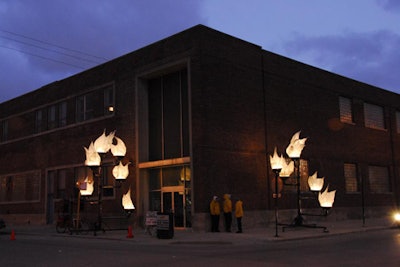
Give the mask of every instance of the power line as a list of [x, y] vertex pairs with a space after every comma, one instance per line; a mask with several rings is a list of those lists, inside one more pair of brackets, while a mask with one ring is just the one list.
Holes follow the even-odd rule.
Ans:
[[33, 56], [47, 60], [63, 64], [71, 66], [77, 68], [81, 69], [85, 69], [83, 67], [68, 63], [58, 60], [53, 59], [39, 55], [28, 52], [21, 50], [1, 45], [0, 46], [1, 47], [12, 50], [29, 55]]
[[88, 53], [76, 50], [65, 47], [55, 44], [54, 44], [37, 39], [27, 36], [13, 32], [2, 29], [0, 29], [1, 32], [3, 32], [16, 36], [24, 38], [37, 42], [55, 47], [66, 50], [72, 52], [77, 53], [95, 58], [106, 61], [110, 60], [108, 59], [103, 57], [95, 56], [97, 55], [92, 55]]
[[26, 45], [34, 47], [47, 51], [59, 54], [73, 58], [79, 60], [98, 64], [102, 62], [100, 62], [91, 60], [76, 56], [65, 53], [55, 50], [46, 48], [36, 45], [21, 41], [11, 38], [4, 36], [0, 36], [0, 38], [6, 39]]

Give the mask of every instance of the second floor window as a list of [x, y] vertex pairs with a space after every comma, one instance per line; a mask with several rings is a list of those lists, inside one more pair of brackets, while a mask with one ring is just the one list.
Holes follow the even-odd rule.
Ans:
[[47, 125], [49, 130], [52, 129], [57, 128], [58, 124], [57, 117], [57, 106], [55, 105], [53, 105], [48, 108], [48, 120]]
[[67, 125], [67, 102], [59, 102], [61, 103], [54, 104], [45, 108], [36, 111], [35, 118], [35, 132], [38, 133], [57, 128], [62, 127]]
[[396, 111], [396, 123], [397, 133], [400, 133], [400, 111]]
[[65, 102], [61, 102], [58, 106], [58, 127], [62, 127], [67, 125], [67, 103]]
[[89, 94], [82, 95], [77, 97], [76, 102], [76, 120], [77, 122], [81, 122], [87, 120], [92, 119], [94, 115], [94, 94], [92, 93], [87, 93]]
[[365, 126], [369, 128], [380, 129], [385, 129], [384, 116], [384, 111], [383, 107], [377, 105], [366, 103], [364, 103], [364, 110]]
[[2, 121], [1, 122], [1, 130], [0, 135], [1, 133], [0, 140], [2, 142], [4, 142], [8, 140], [8, 121], [6, 120]]
[[115, 106], [114, 95], [114, 90], [111, 86], [105, 89], [104, 90], [104, 115], [109, 115], [113, 113], [114, 111]]
[[104, 116], [113, 114], [115, 106], [114, 93], [114, 87], [109, 85], [79, 96], [76, 99], [76, 122], [81, 122]]
[[38, 133], [42, 132], [47, 130], [45, 114], [46, 114], [46, 110], [44, 109], [40, 109], [42, 110], [37, 110], [35, 116], [35, 132]]
[[348, 123], [353, 123], [353, 116], [352, 105], [352, 101], [350, 98], [342, 97], [340, 95], [339, 100], [340, 119], [341, 122]]

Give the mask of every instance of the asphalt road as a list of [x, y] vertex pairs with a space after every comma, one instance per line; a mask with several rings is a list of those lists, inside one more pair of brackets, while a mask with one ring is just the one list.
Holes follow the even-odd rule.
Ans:
[[23, 236], [19, 235], [17, 240], [10, 240], [9, 236], [0, 235], [0, 266], [61, 266], [94, 266], [98, 267], [107, 266], [202, 266], [210, 267], [217, 266], [244, 266], [248, 267], [263, 266], [362, 266], [400, 266], [400, 232], [397, 228], [379, 231], [354, 233], [329, 237], [279, 242], [267, 241], [262, 244], [249, 245], [208, 243], [194, 244], [142, 244], [125, 240], [112, 240], [65, 236]]

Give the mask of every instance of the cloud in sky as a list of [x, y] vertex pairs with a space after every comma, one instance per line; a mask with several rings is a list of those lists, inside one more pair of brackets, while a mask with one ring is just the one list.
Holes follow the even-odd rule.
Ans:
[[329, 2], [317, 0], [298, 1], [250, 0], [146, 0], [135, 1], [127, 0], [88, 0], [82, 1], [42, 0], [38, 1], [22, 0], [7, 0], [0, 2], [0, 103], [7, 100], [38, 88], [54, 81], [59, 80], [135, 50], [198, 24], [202, 24], [261, 46], [267, 50], [308, 64], [399, 93], [400, 89], [400, 76], [398, 72], [400, 65], [400, 52], [396, 50], [400, 42], [400, 0], [338, 0]]
[[296, 57], [299, 61], [315, 63], [321, 68], [358, 80], [390, 90], [395, 91], [400, 88], [400, 80], [396, 70], [400, 70], [400, 53], [397, 51], [400, 46], [400, 36], [388, 31], [380, 31], [369, 33], [360, 33], [348, 32], [341, 35], [335, 35], [316, 37], [297, 36], [284, 44], [288, 57]]

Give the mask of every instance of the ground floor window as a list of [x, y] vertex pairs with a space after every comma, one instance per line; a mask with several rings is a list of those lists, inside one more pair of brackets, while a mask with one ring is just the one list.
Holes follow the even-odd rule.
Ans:
[[359, 185], [357, 177], [357, 165], [352, 163], [345, 163], [344, 166], [344, 172], [345, 184], [346, 192], [349, 193], [354, 193], [359, 192]]
[[389, 174], [388, 169], [387, 167], [377, 166], [369, 166], [368, 169], [368, 176], [369, 186], [371, 193], [386, 193], [391, 192], [391, 188], [389, 178]]
[[4, 203], [9, 202], [23, 202], [40, 201], [40, 183], [41, 175], [40, 171], [33, 171], [31, 172], [21, 173], [17, 174], [7, 175], [0, 176], [0, 202]]

